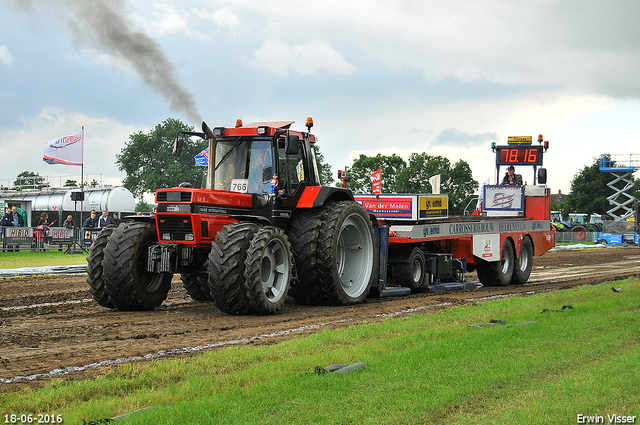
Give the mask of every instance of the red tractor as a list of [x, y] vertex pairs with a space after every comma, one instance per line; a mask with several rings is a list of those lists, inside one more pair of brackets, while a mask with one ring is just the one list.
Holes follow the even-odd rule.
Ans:
[[314, 123], [309, 117], [306, 124], [307, 132], [290, 130], [292, 121], [238, 124], [233, 128], [217, 127], [212, 130], [203, 121], [202, 132], [183, 132], [177, 136], [174, 154], [179, 155], [183, 141], [180, 136], [197, 136], [209, 141], [208, 181], [205, 189], [191, 187], [189, 183], [156, 192], [157, 211], [154, 217], [145, 217], [103, 230], [92, 246], [88, 261], [88, 282], [95, 300], [104, 307], [126, 310], [149, 310], [158, 307], [166, 299], [173, 275], [179, 273], [184, 286], [191, 297], [197, 300], [213, 300], [222, 311], [231, 314], [270, 314], [281, 308], [288, 293], [299, 303], [347, 305], [362, 302], [377, 278], [378, 260], [374, 227], [378, 223], [355, 201], [350, 189], [321, 186], [313, 147], [316, 138], [309, 132]]

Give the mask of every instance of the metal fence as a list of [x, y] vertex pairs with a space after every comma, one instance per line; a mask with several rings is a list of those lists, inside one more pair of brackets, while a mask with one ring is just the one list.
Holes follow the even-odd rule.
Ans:
[[595, 232], [574, 232], [568, 231], [566, 232], [556, 232], [556, 243], [562, 243], [567, 242], [565, 243], [576, 242], [594, 242], [595, 238]]
[[82, 252], [89, 249], [93, 241], [99, 233], [100, 229], [90, 228], [79, 228], [69, 229], [61, 227], [53, 227], [46, 229], [35, 227], [0, 227], [0, 235], [2, 252], [24, 251], [63, 250], [71, 250], [74, 252]]

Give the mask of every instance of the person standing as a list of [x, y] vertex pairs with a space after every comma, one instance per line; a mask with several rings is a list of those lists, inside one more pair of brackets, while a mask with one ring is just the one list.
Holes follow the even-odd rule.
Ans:
[[97, 227], [101, 229], [106, 227], [114, 223], [113, 217], [110, 216], [108, 211], [104, 210], [101, 217], [99, 218]]
[[117, 226], [121, 223], [121, 220], [119, 218], [119, 214], [116, 212], [114, 212], [113, 215], [113, 224]]
[[75, 225], [72, 215], [68, 215], [67, 219], [63, 222], [63, 227], [67, 229], [74, 229]]
[[0, 241], [2, 244], [2, 252], [5, 252], [4, 237], [4, 229], [2, 229], [2, 227], [6, 227], [13, 226], [13, 220], [11, 212], [11, 208], [7, 207], [6, 206], [4, 213], [0, 222]]
[[[13, 206], [11, 210], [10, 218], [10, 222], [9, 226], [16, 227], [24, 227], [24, 220], [21, 214], [18, 213], [18, 210], [16, 206]], [[18, 245], [8, 245], [8, 252], [18, 251]]]
[[85, 228], [93, 228], [97, 227], [98, 221], [96, 217], [96, 212], [92, 211], [89, 217], [84, 221], [83, 226]]
[[50, 224], [48, 220], [48, 214], [44, 212], [40, 215], [40, 219], [37, 225], [36, 234], [37, 245], [37, 249], [42, 251], [48, 248], [48, 232]]

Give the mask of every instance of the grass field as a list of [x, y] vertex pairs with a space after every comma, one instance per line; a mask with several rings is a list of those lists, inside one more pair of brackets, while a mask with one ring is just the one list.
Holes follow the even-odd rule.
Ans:
[[[155, 405], [119, 423], [144, 424], [326, 424], [578, 424], [581, 416], [600, 416], [608, 423], [607, 415], [634, 416], [640, 419], [640, 303], [640, 279], [630, 279], [612, 284], [625, 290], [616, 294], [608, 284], [488, 301], [442, 310], [433, 314], [420, 314], [290, 339], [274, 345], [230, 347], [183, 359], [128, 364], [104, 371], [98, 378], [85, 381], [54, 380], [41, 389], [0, 394], [0, 421], [8, 414], [60, 414], [66, 424], [112, 417]], [[347, 374], [315, 374], [313, 368], [338, 363], [348, 364], [365, 361], [367, 368]], [[475, 327], [470, 324], [489, 322], [492, 318], [507, 321], [506, 325]], [[573, 308], [554, 312], [571, 303]]]
[[36, 252], [32, 251], [10, 252], [0, 253], [0, 269], [9, 269], [27, 267], [54, 266], [61, 265], [71, 265], [86, 264], [86, 258], [87, 254], [65, 254], [64, 251], [51, 250], [49, 251]]

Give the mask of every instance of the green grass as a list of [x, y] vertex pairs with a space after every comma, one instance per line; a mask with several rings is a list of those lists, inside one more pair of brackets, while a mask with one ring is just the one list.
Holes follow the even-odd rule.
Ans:
[[87, 254], [65, 254], [64, 251], [51, 250], [49, 251], [37, 252], [31, 251], [9, 252], [0, 253], [0, 269], [9, 269], [25, 267], [56, 266], [59, 265], [71, 265], [86, 264], [86, 258]]
[[[135, 416], [123, 423], [148, 424], [200, 423], [225, 424], [465, 424], [574, 424], [578, 414], [593, 415], [621, 414], [640, 417], [640, 315], [640, 279], [630, 279], [613, 284], [624, 289], [623, 293], [613, 293], [609, 284], [489, 301], [446, 309], [433, 314], [418, 314], [295, 338], [273, 345], [232, 347], [205, 353], [190, 358], [126, 364], [87, 381], [52, 381], [43, 388], [0, 395], [0, 413], [60, 413], [67, 424], [112, 417], [150, 406], [161, 406]], [[347, 375], [311, 373], [316, 365], [367, 362], [368, 368]], [[493, 319], [507, 320], [510, 325], [477, 328], [468, 325]], [[575, 308], [559, 312], [539, 313], [543, 308], [556, 309], [570, 303]], [[513, 326], [531, 320], [536, 324]]]

